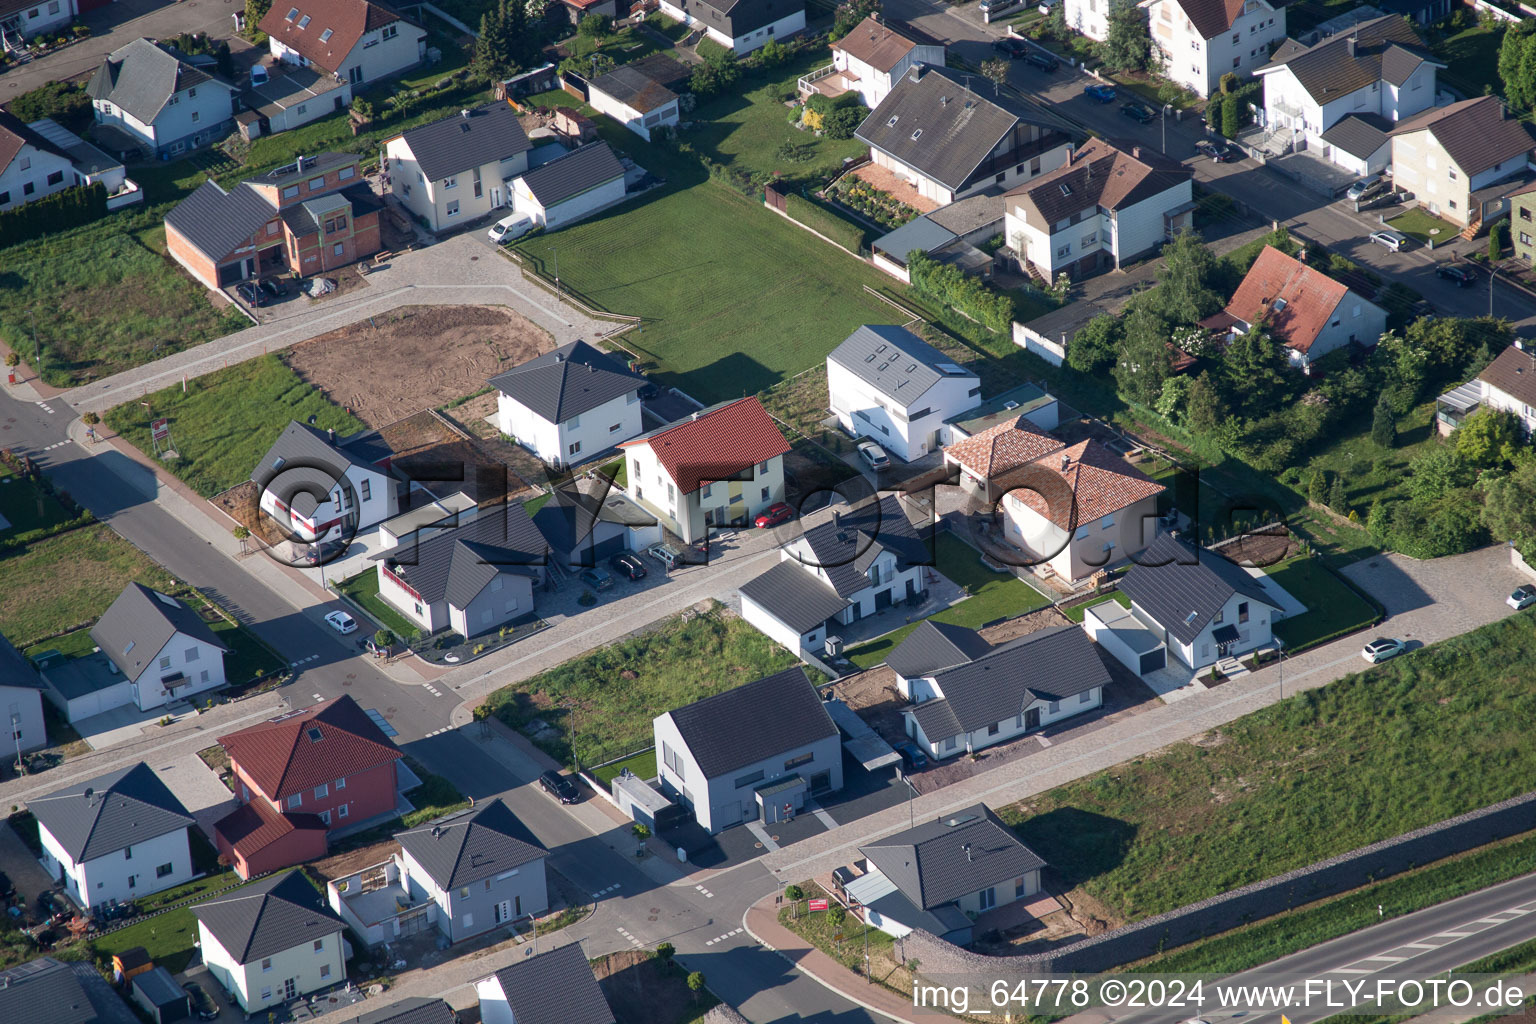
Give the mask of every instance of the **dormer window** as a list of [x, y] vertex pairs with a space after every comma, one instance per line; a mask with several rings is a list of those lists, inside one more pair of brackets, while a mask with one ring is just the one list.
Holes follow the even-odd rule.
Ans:
[[319, 728], [313, 727], [308, 729], [306, 735], [311, 742], [319, 742], [323, 738], [323, 734]]
[[291, 8], [285, 18], [286, 21], [293, 22], [298, 17], [299, 13], [298, 8]]
[[307, 28], [307, 25], [312, 21], [311, 16], [305, 15], [297, 22], [297, 27], [301, 29]]
[[914, 131], [910, 136], [911, 140], [915, 141], [919, 139], [922, 134], [923, 129], [919, 128]]
[[887, 123], [888, 127], [894, 127], [899, 119], [899, 115], [895, 115], [890, 118]]
[[318, 40], [323, 43], [328, 42], [334, 31], [328, 28], [322, 32]]

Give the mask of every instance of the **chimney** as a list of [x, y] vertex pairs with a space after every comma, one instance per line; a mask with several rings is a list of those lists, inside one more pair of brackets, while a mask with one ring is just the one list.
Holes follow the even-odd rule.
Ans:
[[558, 351], [554, 353], [554, 361], [558, 363], [565, 361], [565, 355]]
[[1063, 454], [1061, 458], [1061, 468], [1064, 472], [1070, 465], [1071, 461], [1071, 455]]
[[1140, 144], [1133, 146], [1132, 153], [1133, 157], [1140, 160], [1141, 154], [1141, 149]]
[[971, 844], [968, 842], [962, 845], [967, 858], [968, 863], [973, 861], [972, 848]]
[[443, 834], [443, 829], [439, 826], [433, 826], [431, 833], [434, 839], [440, 839]]
[[334, 448], [336, 441], [336, 434], [334, 429], [329, 429], [327, 430], [329, 444]]
[[470, 110], [466, 108], [461, 109], [461, 117], [467, 120], [470, 116]]
[[296, 159], [296, 169], [298, 172], [302, 172], [304, 168], [304, 155], [299, 155]]
[[692, 421], [696, 421], [701, 417], [701, 412], [696, 411], [691, 414], [690, 419]]
[[1352, 58], [1357, 55], [1358, 38], [1357, 35], [1353, 35], [1346, 40], [1346, 46], [1348, 55]]
[[841, 519], [840, 512], [834, 509], [833, 516], [833, 520], [834, 526], [840, 528], [841, 526]]
[[1523, 351], [1525, 350], [1524, 342], [1522, 339], [1516, 338], [1513, 343], [1515, 348], [1518, 350]]
[[95, 792], [92, 787], [87, 787], [84, 791], [84, 796], [88, 804], [93, 804]]
[[922, 76], [922, 65], [919, 63], [915, 63], [909, 69], [907, 78], [912, 82], [916, 83], [920, 81]]

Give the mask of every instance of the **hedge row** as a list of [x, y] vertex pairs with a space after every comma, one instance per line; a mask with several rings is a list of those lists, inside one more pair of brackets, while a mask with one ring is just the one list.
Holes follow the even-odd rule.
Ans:
[[785, 213], [796, 221], [823, 235], [857, 255], [868, 247], [868, 240], [864, 228], [799, 195], [790, 194], [786, 196]]
[[89, 223], [107, 215], [107, 193], [104, 186], [99, 183], [84, 187], [72, 187], [0, 214], [0, 245], [9, 245], [31, 240], [46, 234], [69, 230]]
[[919, 294], [949, 306], [996, 332], [1010, 332], [1014, 308], [1010, 297], [989, 287], [978, 278], [968, 276], [952, 265], [938, 263], [919, 250], [913, 250], [907, 257], [911, 285]]

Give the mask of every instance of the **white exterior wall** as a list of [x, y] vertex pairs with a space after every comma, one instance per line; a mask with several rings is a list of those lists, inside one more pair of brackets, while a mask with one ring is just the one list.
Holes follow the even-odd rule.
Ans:
[[[555, 425], [504, 394], [498, 394], [498, 429], [551, 465], [581, 462], [643, 432], [641, 410], [637, 389], [563, 423]], [[578, 451], [570, 451], [573, 445], [578, 446]]]
[[[1133, 602], [1133, 612], [1145, 622], [1154, 623], [1153, 630], [1167, 645], [1180, 661], [1190, 668], [1197, 670], [1213, 664], [1218, 660], [1217, 649], [1212, 637], [1214, 630], [1225, 624], [1237, 624], [1240, 639], [1227, 651], [1227, 656], [1241, 655], [1272, 643], [1272, 618], [1276, 613], [1270, 606], [1242, 595], [1234, 594], [1226, 603], [1220, 616], [1209, 623], [1191, 643], [1185, 644], [1156, 626], [1151, 616]], [[1238, 605], [1247, 602], [1249, 609], [1249, 622], [1238, 623]]]
[[1059, 0], [1065, 4], [1064, 17], [1068, 28], [1097, 41], [1104, 41], [1107, 37], [1107, 31], [1109, 0]]
[[1304, 367], [1328, 353], [1355, 341], [1363, 345], [1374, 345], [1386, 328], [1387, 314], [1385, 310], [1349, 289], [1305, 355], [1292, 349], [1285, 349], [1292, 365]]
[[1004, 532], [1010, 542], [1041, 555], [1051, 554], [1047, 562], [1058, 575], [1071, 580], [1086, 578], [1105, 566], [1116, 563], [1144, 548], [1156, 534], [1156, 497], [1150, 497], [1110, 515], [1079, 526], [1070, 540], [1066, 531], [1030, 508], [1016, 494], [1009, 494], [1002, 502], [1005, 515]]
[[[1005, 190], [1057, 169], [1065, 163], [1070, 147], [1068, 143], [1063, 144], [1023, 163], [1025, 170], [1021, 173], [1015, 169], [1018, 165], [1010, 166], [1004, 174], [1004, 180], [998, 184], [995, 175], [974, 181], [959, 192], [954, 191], [887, 153], [871, 147], [872, 162], [907, 180], [921, 195], [941, 205], [946, 205], [955, 200], [996, 186]], [[1037, 173], [1032, 170], [1033, 159], [1039, 159], [1041, 167]], [[990, 153], [982, 162], [993, 157]], [[998, 145], [1006, 145], [1006, 141]]]
[[[223, 685], [226, 681], [222, 650], [177, 631], [144, 670], [131, 684], [135, 703], [140, 710], [147, 711]], [[162, 679], [178, 671], [184, 677], [174, 696], [170, 695]]]
[[596, 111], [612, 118], [649, 142], [651, 128], [661, 125], [676, 125], [679, 121], [679, 105], [676, 99], [646, 115], [602, 91], [594, 88], [589, 91], [589, 103]]
[[1166, 76], [1205, 97], [1217, 90], [1221, 76], [1230, 71], [1244, 77], [1269, 61], [1270, 46], [1282, 42], [1286, 35], [1285, 11], [1273, 9], [1265, 0], [1249, 0], [1230, 28], [1209, 40], [1201, 36], [1176, 0], [1153, 0], [1143, 5], [1148, 9], [1150, 29], [1154, 40], [1165, 56]]
[[[358, 42], [340, 64], [338, 73], [342, 81], [359, 84], [387, 77], [414, 66], [421, 61], [423, 46], [427, 32], [402, 20], [367, 33]], [[274, 37], [269, 37], [269, 49], [272, 56], [286, 63], [309, 67], [309, 61]]]
[[[319, 526], [341, 519], [348, 514], [356, 514], [356, 531], [362, 531], [395, 516], [399, 510], [394, 479], [381, 471], [348, 463], [342, 481], [351, 488], [348, 493], [333, 488], [329, 500], [319, 503], [309, 517], [309, 523], [283, 513], [276, 508], [277, 497], [271, 490], [263, 490], [258, 507], [305, 542], [320, 540], [339, 532], [340, 526], [331, 527], [322, 534], [317, 533]], [[364, 497], [362, 484], [368, 483], [368, 495]], [[280, 472], [274, 478], [274, 483], [281, 480]]]
[[1526, 154], [1512, 157], [1475, 175], [1469, 175], [1457, 165], [1428, 129], [1393, 137], [1391, 144], [1394, 183], [1414, 194], [1416, 200], [1435, 214], [1462, 227], [1469, 223], [1474, 213], [1471, 193], [1514, 175], [1526, 166]]
[[862, 96], [864, 104], [872, 110], [890, 94], [893, 82], [898, 81], [912, 65], [921, 63], [933, 66], [945, 66], [945, 48], [941, 46], [917, 45], [887, 70], [882, 71], [841, 49], [833, 49], [833, 66], [857, 78], [855, 89]]
[[0, 722], [4, 729], [4, 736], [0, 740], [0, 747], [7, 755], [16, 752], [18, 745], [18, 737], [14, 734], [19, 732], [19, 749], [24, 752], [48, 746], [42, 704], [42, 690], [29, 686], [16, 686], [0, 685]]
[[1347, 114], [1377, 114], [1395, 122], [1427, 109], [1435, 103], [1436, 67], [1425, 62], [1419, 66], [1400, 89], [1379, 81], [1323, 104], [1316, 102], [1301, 85], [1288, 66], [1263, 74], [1265, 124], [1271, 127], [1289, 127], [1303, 134], [1308, 147], [1323, 153], [1331, 148], [1321, 141], [1321, 135]]
[[[951, 737], [927, 737], [910, 711], [904, 713], [908, 733], [933, 759], [941, 759], [1005, 742], [1023, 735], [1029, 731], [1025, 725], [1026, 713], [1032, 709], [1039, 709], [1039, 728], [1096, 709], [1102, 705], [1102, 688], [1096, 687], [1087, 692], [1067, 698], [1061, 702], [1033, 701], [1018, 714], [998, 723], [995, 735], [987, 728]], [[938, 693], [938, 686], [930, 679], [925, 681], [930, 689]]]
[[[132, 134], [161, 153], [174, 154], [216, 141], [226, 135], [233, 116], [232, 98], [233, 89], [217, 80], [211, 80], [177, 93], [157, 115], [152, 124], [147, 125], [113, 105], [100, 101], [94, 101], [98, 122], [110, 123]], [[109, 106], [114, 113], [105, 113]]]
[[416, 600], [414, 596], [401, 587], [381, 560], [378, 565], [380, 597], [411, 621], [419, 625], [425, 634], [434, 632], [448, 623], [446, 602], [431, 603]]
[[1112, 242], [1111, 246], [1117, 261], [1122, 263], [1161, 247], [1166, 240], [1165, 213], [1193, 201], [1192, 179], [1185, 179], [1172, 188], [1116, 212], [1111, 219]]
[[[527, 187], [523, 178], [515, 179], [512, 188], [512, 204], [515, 211], [528, 214], [538, 226], [553, 230], [579, 221], [600, 209], [623, 200], [626, 194], [624, 180], [621, 176], [563, 201], [550, 208], [544, 207]], [[673, 112], [675, 121], [675, 104], [671, 104]]]
[[[385, 142], [385, 153], [390, 165], [390, 190], [413, 215], [426, 218], [433, 232], [473, 221], [511, 203], [512, 191], [508, 182], [528, 170], [528, 158], [526, 150], [509, 159], [489, 162], [478, 168], [467, 169], [446, 179], [427, 181], [403, 136]], [[480, 176], [480, 194], [476, 197], [474, 177], [477, 170]]]
[[[75, 862], [44, 825], [39, 824], [39, 834], [43, 850], [42, 863], [52, 879], [59, 879], [62, 873], [71, 896], [83, 907], [92, 907], [114, 899], [120, 902], [145, 896], [191, 881], [193, 873], [186, 827], [125, 848], [130, 857], [121, 849], [82, 863]], [[172, 868], [163, 878], [156, 871], [168, 863]]]
[[1536, 431], [1536, 406], [1530, 406], [1501, 390], [1492, 387], [1485, 382], [1480, 382], [1483, 393], [1483, 401], [1488, 407], [1498, 411], [1511, 413], [1519, 418], [1528, 436]]
[[827, 632], [825, 623], [805, 634], [797, 634], [794, 629], [781, 621], [766, 609], [745, 595], [741, 595], [742, 617], [745, 621], [798, 657], [804, 648], [820, 655]]
[[[50, 152], [40, 150], [30, 144], [24, 144], [8, 166], [0, 174], [0, 210], [8, 210], [76, 185], [79, 179], [69, 159]], [[56, 173], [60, 175], [58, 182], [49, 185], [48, 178]], [[30, 195], [25, 193], [29, 184], [33, 190]]]
[[74, 0], [38, 0], [35, 4], [15, 13], [22, 37], [27, 40], [38, 34], [54, 32], [67, 26], [78, 14], [77, 6]]
[[[980, 396], [979, 378], [972, 374], [941, 379], [926, 391], [902, 405], [830, 358], [827, 363], [829, 406], [845, 429], [854, 435], [870, 434], [890, 454], [904, 461], [918, 459], [940, 445], [939, 433], [945, 420], [975, 406]], [[911, 413], [924, 409], [930, 412], [915, 420], [908, 418]]]
[[[708, 513], [715, 513], [715, 525], [723, 525], [739, 515], [749, 522], [769, 505], [784, 500], [783, 456], [776, 456], [767, 462], [765, 471], [761, 465], [753, 467], [753, 479], [744, 481], [721, 481], [687, 494], [681, 494], [647, 444], [636, 444], [625, 449], [627, 489], [630, 496], [658, 518], [660, 525], [690, 543], [706, 535]], [[741, 501], [730, 500], [740, 494]]]
[[[1192, 201], [1192, 180], [1184, 180], [1174, 187], [1119, 211], [1104, 211], [1063, 227], [1059, 221], [1049, 233], [1016, 212], [1017, 206], [1005, 209], [1005, 237], [1015, 246], [1020, 239], [1025, 244], [1023, 253], [1030, 262], [1053, 276], [1061, 269], [1096, 252], [1106, 252], [1118, 267], [1121, 263], [1160, 247], [1166, 239], [1165, 213]], [[1084, 243], [1091, 234], [1093, 242]]]
[[[240, 964], [232, 954], [223, 947], [203, 923], [199, 921], [199, 934], [204, 961], [213, 975], [248, 1015], [290, 1001], [285, 988], [285, 981], [293, 979], [295, 996], [318, 991], [345, 982], [345, 969], [342, 957], [342, 933], [339, 929], [308, 939], [302, 944], [248, 964]], [[312, 944], [317, 938], [322, 944], [322, 950], [315, 951]]]

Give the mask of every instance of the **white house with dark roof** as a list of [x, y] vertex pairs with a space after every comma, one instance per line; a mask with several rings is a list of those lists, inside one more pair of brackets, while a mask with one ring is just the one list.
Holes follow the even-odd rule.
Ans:
[[4, 727], [4, 736], [0, 740], [7, 757], [46, 747], [48, 743], [42, 705], [44, 685], [37, 671], [4, 636], [0, 636], [0, 722]]
[[346, 982], [343, 935], [345, 922], [326, 907], [320, 893], [299, 871], [274, 874], [193, 906], [191, 910], [198, 923], [199, 946], [209, 973], [247, 1015], [293, 1002], [296, 998]]
[[412, 129], [383, 141], [383, 166], [391, 192], [408, 211], [436, 231], [473, 221], [513, 202], [512, 181], [528, 171], [530, 143], [518, 119], [517, 112], [505, 103], [493, 102]]
[[0, 52], [22, 49], [27, 41], [40, 34], [54, 32], [64, 28], [81, 13], [78, 0], [4, 0], [0, 5]]
[[68, 152], [7, 111], [0, 110], [0, 210], [11, 209], [81, 183]]
[[138, 583], [130, 583], [91, 628], [90, 637], [128, 685], [129, 699], [141, 712], [156, 709], [226, 684], [223, 657], [229, 650], [220, 643], [202, 617], [185, 602]]
[[615, 1024], [616, 1019], [605, 998], [579, 942], [573, 942], [516, 961], [492, 974], [474, 981], [482, 1024]]
[[1264, 83], [1264, 122], [1277, 150], [1289, 146], [1307, 149], [1346, 168], [1358, 168], [1365, 143], [1353, 142], [1341, 158], [1323, 136], [1348, 115], [1374, 115], [1394, 124], [1436, 104], [1436, 72], [1445, 65], [1436, 60], [1415, 30], [1400, 16], [1387, 16], [1368, 21], [1307, 47], [1288, 38], [1265, 65], [1254, 70]]
[[338, 536], [349, 540], [354, 534], [395, 516], [399, 510], [398, 483], [384, 468], [339, 443], [334, 431], [325, 431], [291, 420], [250, 475], [260, 489], [259, 508], [299, 543], [314, 543]]
[[571, 225], [606, 207], [622, 201], [626, 194], [624, 168], [606, 141], [596, 141], [576, 149], [514, 179], [512, 185], [512, 206], [515, 211], [527, 214], [540, 228], [553, 229]]
[[267, 35], [272, 56], [285, 63], [319, 70], [329, 78], [353, 87], [393, 76], [422, 62], [427, 56], [427, 30], [390, 7], [375, 0], [276, 0], [256, 27]]
[[804, 31], [806, 24], [804, 0], [660, 0], [660, 9], [667, 17], [703, 31], [708, 38], [740, 55], [744, 55], [762, 46], [770, 39], [781, 40]]
[[[1281, 0], [1141, 0], [1140, 6], [1147, 10], [1152, 38], [1163, 59], [1164, 75], [1205, 98], [1218, 89], [1221, 77], [1229, 72], [1244, 77], [1268, 62], [1271, 49], [1286, 38], [1286, 8]], [[1067, 4], [1069, 25], [1074, 8], [1096, 3], [1101, 10], [1107, 8], [1107, 0], [1061, 0]]]
[[979, 377], [902, 327], [886, 325], [862, 325], [827, 356], [829, 406], [843, 428], [853, 436], [871, 435], [889, 454], [908, 462], [938, 448], [945, 440], [944, 421], [978, 403], [980, 395]]
[[865, 870], [843, 887], [868, 924], [898, 938], [920, 929], [962, 946], [970, 943], [974, 928], [985, 929], [984, 915], [998, 907], [1035, 896], [1041, 889], [1040, 874], [1046, 863], [1030, 849], [984, 804], [975, 805], [860, 847]]
[[1515, 415], [1528, 437], [1536, 433], [1536, 354], [1532, 351], [1530, 342], [1516, 339], [1513, 344], [1498, 355], [1477, 377], [1440, 396], [1437, 402], [1437, 430], [1443, 436], [1447, 436], [1470, 416], [1483, 408]]
[[857, 129], [854, 137], [870, 147], [872, 161], [913, 186], [921, 196], [941, 205], [994, 186], [1010, 187], [1056, 169], [1064, 163], [1070, 150], [1072, 127], [1045, 110], [981, 90], [980, 80], [943, 67], [913, 65], [892, 87], [890, 92]]
[[904, 602], [919, 603], [926, 597], [927, 568], [932, 562], [930, 548], [912, 525], [894, 493], [853, 506], [841, 504], [809, 514], [801, 520], [802, 533], [781, 546], [781, 562], [740, 587], [743, 619], [796, 654], [819, 648], [830, 631]]
[[649, 142], [652, 128], [676, 125], [679, 121], [679, 96], [665, 85], [646, 74], [643, 69], [632, 65], [622, 65], [590, 81], [588, 102], [598, 112], [607, 115]]
[[401, 849], [395, 857], [398, 868], [398, 882], [413, 903], [424, 900], [436, 906], [435, 926], [452, 943], [498, 929], [510, 928], [515, 921], [541, 915], [550, 907], [545, 871], [547, 851], [529, 841], [533, 837], [499, 798], [460, 815], [395, 834]]
[[550, 465], [558, 467], [585, 462], [640, 434], [643, 428], [639, 390], [646, 385], [644, 378], [628, 369], [621, 360], [579, 340], [546, 353], [493, 377], [487, 382], [498, 391], [497, 428]]
[[712, 834], [744, 822], [771, 824], [791, 818], [816, 796], [843, 788], [841, 735], [804, 670], [796, 666], [656, 716], [653, 725], [661, 791], [690, 809], [698, 824]]
[[[154, 156], [175, 156], [219, 141], [232, 131], [239, 98], [234, 87], [189, 63], [182, 54], [165, 45], [140, 37], [109, 53], [86, 85], [86, 93], [91, 97], [98, 138], [111, 149], [143, 149]], [[103, 136], [122, 141], [120, 146], [111, 144]]]
[[1413, 194], [1416, 203], [1435, 215], [1475, 232], [1487, 223], [1510, 212], [1501, 190], [1488, 188], [1527, 174], [1536, 140], [1529, 125], [1509, 116], [1498, 96], [1483, 96], [1428, 110], [1399, 122], [1390, 132], [1393, 185]]
[[186, 882], [194, 877], [187, 829], [195, 825], [195, 820], [148, 765], [140, 761], [134, 765], [27, 800], [27, 808], [37, 819], [42, 850], [41, 864], [81, 907], [88, 908], [140, 898]]
[[944, 66], [946, 62], [946, 45], [908, 24], [872, 15], [862, 21], [832, 46], [833, 62], [799, 80], [799, 90], [802, 95], [818, 92], [832, 97], [851, 90], [859, 93], [865, 105], [871, 108], [878, 106], [909, 68], [918, 64]]
[[912, 703], [902, 711], [908, 735], [933, 758], [941, 759], [993, 746], [1100, 707], [1111, 679], [1092, 641], [1075, 627], [1064, 626], [1038, 631], [994, 647], [977, 636], [963, 637], [956, 628], [915, 631], [891, 652], [888, 663], [896, 674], [898, 691]]

